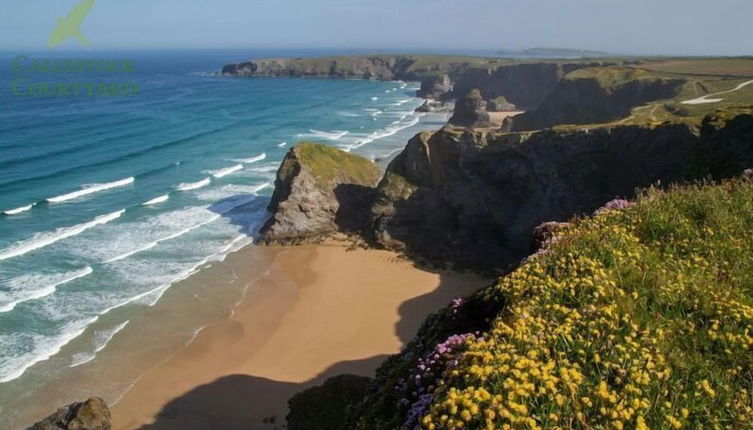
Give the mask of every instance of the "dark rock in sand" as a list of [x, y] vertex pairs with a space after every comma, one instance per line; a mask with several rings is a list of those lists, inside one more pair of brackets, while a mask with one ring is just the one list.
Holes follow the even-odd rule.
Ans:
[[350, 405], [358, 404], [365, 396], [370, 378], [352, 375], [340, 375], [329, 379], [321, 386], [310, 388], [295, 395], [289, 400], [290, 411], [286, 418], [289, 430], [349, 430], [347, 423]]
[[302, 143], [291, 148], [278, 169], [274, 192], [268, 209], [273, 213], [261, 231], [262, 239], [265, 243], [290, 244], [319, 240], [336, 232], [350, 233], [359, 231], [367, 224], [369, 210], [381, 172], [370, 160], [350, 154], [327, 145], [312, 143]]
[[478, 89], [473, 89], [464, 97], [456, 102], [453, 116], [450, 118], [449, 123], [455, 126], [474, 128], [491, 127], [490, 117], [486, 109], [487, 104]]
[[105, 402], [100, 397], [92, 397], [84, 402], [74, 403], [65, 407], [61, 408], [56, 412], [48, 417], [32, 426], [28, 430], [111, 430], [111, 419], [110, 412]]

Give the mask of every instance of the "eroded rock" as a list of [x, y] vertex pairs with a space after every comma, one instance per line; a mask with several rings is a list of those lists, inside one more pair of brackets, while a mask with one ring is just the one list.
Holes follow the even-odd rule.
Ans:
[[369, 210], [381, 172], [371, 160], [348, 153], [327, 145], [312, 143], [301, 143], [291, 148], [278, 169], [273, 196], [268, 208], [273, 214], [261, 230], [261, 238], [265, 243], [290, 244], [319, 240], [337, 232], [357, 232], [368, 223]]

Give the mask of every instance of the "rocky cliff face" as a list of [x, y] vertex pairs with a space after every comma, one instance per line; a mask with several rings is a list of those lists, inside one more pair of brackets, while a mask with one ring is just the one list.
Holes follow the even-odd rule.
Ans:
[[103, 400], [97, 397], [93, 397], [81, 403], [74, 403], [60, 409], [56, 412], [48, 417], [32, 426], [28, 430], [111, 430], [111, 418], [109, 409]]
[[370, 160], [344, 152], [330, 146], [313, 143], [302, 143], [293, 147], [286, 155], [278, 170], [273, 194], [269, 209], [273, 214], [261, 230], [261, 239], [266, 243], [277, 243], [284, 244], [318, 240], [338, 231], [355, 232], [364, 226], [368, 217], [368, 209], [373, 199], [374, 189], [381, 175], [380, 171]]
[[531, 248], [530, 235], [533, 228], [545, 221], [563, 221], [575, 215], [589, 213], [614, 197], [631, 197], [637, 187], [645, 187], [660, 181], [664, 184], [689, 178], [738, 173], [753, 162], [753, 115], [741, 115], [733, 119], [707, 120], [700, 131], [689, 125], [663, 125], [657, 128], [627, 126], [568, 132], [542, 131], [534, 133], [511, 133], [476, 131], [458, 131], [447, 128], [434, 133], [424, 132], [411, 139], [404, 151], [393, 160], [379, 185], [371, 215], [374, 237], [381, 244], [436, 263], [447, 262], [466, 268], [503, 270], [527, 255]]
[[542, 129], [559, 124], [592, 124], [606, 122], [629, 116], [632, 108], [652, 101], [672, 98], [678, 94], [686, 81], [682, 79], [648, 75], [644, 72], [620, 67], [582, 69], [568, 74], [555, 85], [541, 101], [537, 108], [507, 121], [506, 129], [517, 131]]
[[222, 75], [240, 77], [316, 77], [391, 80], [395, 79], [421, 81], [421, 87], [416, 94], [420, 97], [441, 100], [459, 99], [473, 89], [479, 89], [488, 102], [503, 95], [511, 104], [527, 110], [538, 107], [555, 88], [560, 79], [568, 73], [581, 68], [610, 66], [615, 63], [592, 61], [550, 62], [522, 63], [508, 60], [468, 57], [404, 55], [378, 55], [368, 56], [279, 59], [263, 59], [225, 65], [222, 70]]
[[223, 67], [221, 74], [242, 77], [322, 77], [345, 78], [356, 78], [386, 80], [398, 79], [415, 60], [408, 56], [369, 56], [367, 57], [341, 57], [323, 58], [289, 59], [282, 58], [274, 59], [266, 59], [230, 64]]

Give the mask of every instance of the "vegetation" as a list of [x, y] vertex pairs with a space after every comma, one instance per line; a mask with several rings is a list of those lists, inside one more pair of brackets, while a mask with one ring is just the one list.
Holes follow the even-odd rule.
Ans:
[[[396, 428], [451, 429], [704, 429], [753, 428], [753, 252], [748, 239], [753, 236], [753, 180], [749, 178], [720, 183], [675, 187], [667, 191], [648, 189], [635, 203], [613, 202], [590, 218], [580, 219], [556, 231], [548, 246], [499, 282], [465, 301], [459, 300], [426, 322], [419, 335], [403, 354], [388, 361], [379, 371], [376, 385], [389, 387], [370, 393], [367, 409], [357, 420], [358, 428]], [[478, 319], [489, 314], [485, 328]]]
[[374, 163], [365, 158], [348, 153], [328, 145], [311, 142], [300, 142], [294, 149], [301, 164], [309, 168], [319, 184], [325, 187], [333, 181], [344, 176], [357, 183], [371, 183], [376, 184], [381, 176], [381, 172]]

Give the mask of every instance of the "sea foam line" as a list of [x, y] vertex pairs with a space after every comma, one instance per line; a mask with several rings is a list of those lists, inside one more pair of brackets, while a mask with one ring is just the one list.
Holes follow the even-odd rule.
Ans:
[[296, 136], [299, 137], [309, 137], [326, 139], [331, 140], [338, 140], [345, 136], [349, 134], [349, 131], [336, 130], [330, 131], [322, 131], [314, 129], [310, 129], [308, 133], [301, 133]]
[[77, 191], [46, 199], [48, 202], [57, 203], [66, 201], [90, 194], [110, 189], [127, 185], [133, 183], [136, 179], [133, 177], [123, 179], [108, 183], [86, 185], [81, 189]]
[[71, 272], [70, 276], [62, 279], [50, 285], [35, 291], [25, 297], [0, 306], [0, 312], [10, 312], [19, 304], [29, 301], [39, 299], [50, 295], [54, 293], [58, 286], [68, 283], [93, 273], [93, 269], [88, 266], [75, 272]]
[[153, 248], [162, 242], [177, 238], [194, 230], [202, 226], [212, 222], [218, 219], [220, 215], [213, 215], [210, 219], [184, 229], [178, 232], [156, 240], [136, 249], [104, 261], [105, 264], [122, 260], [133, 255]]
[[7, 364], [0, 363], [0, 383], [4, 383], [21, 377], [30, 367], [38, 363], [46, 360], [56, 354], [66, 345], [71, 341], [81, 335], [86, 331], [87, 327], [97, 321], [99, 317], [94, 317], [87, 320], [82, 327], [72, 332], [67, 333], [61, 337], [54, 340], [43, 346], [44, 349], [37, 355], [25, 361], [15, 369], [11, 370], [7, 369]]
[[182, 183], [177, 186], [175, 190], [182, 191], [187, 191], [197, 189], [203, 187], [211, 183], [211, 178], [205, 178], [199, 181], [191, 183]]
[[141, 204], [145, 206], [157, 204], [167, 201], [169, 198], [169, 194], [166, 194], [162, 195], [147, 201]]
[[248, 164], [263, 160], [266, 158], [266, 153], [264, 153], [245, 159], [235, 159], [234, 161]]
[[37, 204], [35, 203], [28, 205], [9, 210], [4, 211], [3, 214], [8, 215], [14, 215], [33, 209], [31, 208]]
[[23, 255], [29, 252], [42, 248], [59, 241], [79, 234], [95, 226], [107, 223], [120, 217], [125, 211], [125, 209], [121, 210], [97, 217], [91, 221], [70, 227], [58, 228], [52, 232], [35, 234], [32, 238], [19, 242], [0, 252], [0, 260], [3, 260]]
[[120, 324], [109, 330], [104, 330], [95, 332], [95, 348], [93, 352], [89, 353], [83, 353], [74, 355], [71, 365], [68, 367], [76, 367], [91, 361], [95, 358], [98, 353], [105, 349], [114, 336], [126, 327], [130, 321], [128, 320]]
[[210, 171], [206, 172], [217, 178], [221, 178], [243, 169], [244, 167], [241, 163], [236, 165], [225, 168], [213, 171]]

